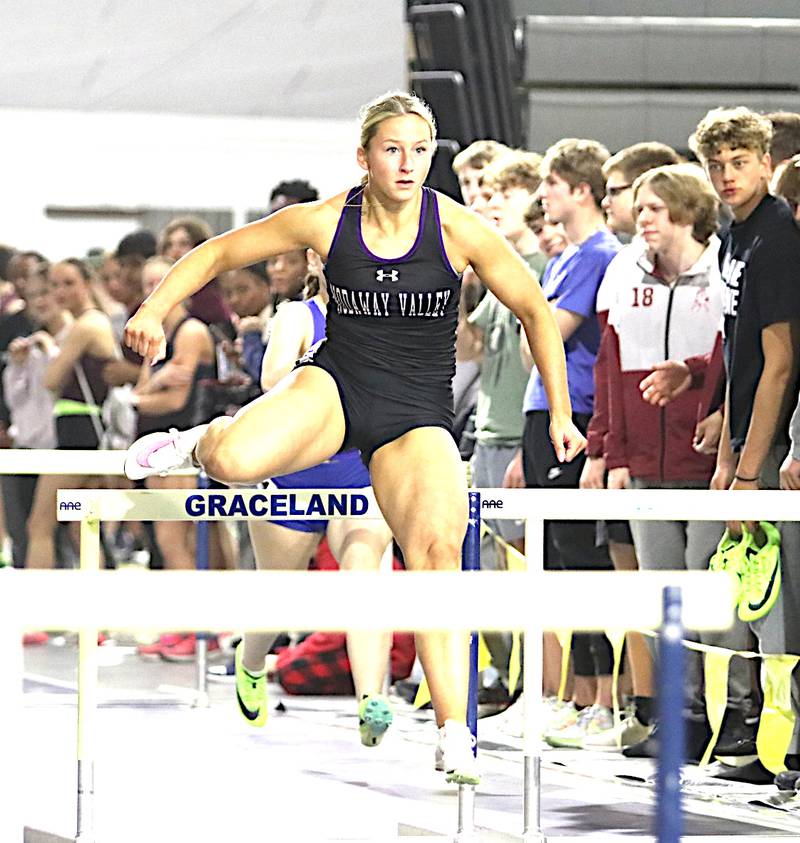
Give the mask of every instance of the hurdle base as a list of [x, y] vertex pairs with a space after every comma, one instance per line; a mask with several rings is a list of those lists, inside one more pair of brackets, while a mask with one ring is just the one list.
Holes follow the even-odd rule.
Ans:
[[76, 843], [76, 839], [72, 837], [65, 837], [41, 830], [25, 826], [23, 834], [23, 843]]
[[413, 843], [413, 841], [420, 841], [420, 843], [433, 843], [433, 841], [447, 841], [447, 843], [523, 843], [523, 838], [516, 834], [512, 834], [492, 829], [477, 826], [467, 833], [461, 831], [454, 836], [450, 834], [442, 834], [432, 830], [400, 823], [398, 827], [398, 840], [404, 843]]

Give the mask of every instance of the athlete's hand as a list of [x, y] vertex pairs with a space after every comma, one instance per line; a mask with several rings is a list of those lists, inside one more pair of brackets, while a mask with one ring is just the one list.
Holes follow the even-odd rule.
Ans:
[[726, 490], [730, 488], [734, 478], [735, 469], [735, 465], [731, 465], [727, 463], [718, 462], [715, 470], [710, 482], [710, 489], [715, 490]]
[[693, 440], [693, 449], [698, 453], [708, 455], [716, 454], [721, 436], [723, 421], [723, 416], [721, 411], [717, 410], [697, 423]]
[[608, 478], [608, 488], [611, 489], [621, 490], [630, 488], [630, 471], [628, 467], [617, 467], [609, 471]]
[[786, 490], [791, 490], [800, 491], [800, 460], [794, 459], [790, 452], [780, 467], [780, 488]]
[[[758, 524], [754, 521], [746, 521], [732, 520], [726, 522], [727, 528], [731, 534], [737, 536], [742, 534], [743, 524], [751, 534], [756, 531]], [[735, 476], [729, 487], [732, 490], [740, 490], [751, 491], [760, 489], [760, 485], [758, 480], [739, 480]]]
[[668, 360], [656, 364], [651, 373], [640, 382], [639, 387], [645, 401], [651, 404], [663, 407], [676, 397], [689, 388], [691, 384], [691, 375], [688, 365], [682, 361]]
[[166, 341], [161, 319], [149, 311], [146, 305], [141, 306], [126, 324], [124, 335], [124, 342], [152, 365], [165, 357], [166, 351]]
[[574, 424], [569, 416], [551, 416], [549, 431], [551, 440], [554, 446], [557, 459], [561, 462], [569, 462], [576, 456], [585, 449], [587, 443], [583, 435]]
[[605, 459], [602, 457], [588, 457], [585, 462], [579, 482], [579, 487], [583, 489], [605, 489]]
[[502, 484], [503, 488], [526, 488], [523, 468], [522, 457], [522, 449], [519, 448], [509, 463], [504, 474], [503, 482]]

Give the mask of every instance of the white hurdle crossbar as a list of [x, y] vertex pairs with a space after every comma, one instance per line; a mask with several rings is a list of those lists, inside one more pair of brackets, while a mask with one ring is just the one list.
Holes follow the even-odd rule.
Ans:
[[[94, 843], [91, 821], [94, 701], [97, 679], [94, 657], [97, 628], [276, 629], [298, 628], [520, 630], [525, 631], [525, 687], [541, 687], [541, 632], [546, 628], [601, 629], [656, 628], [661, 622], [661, 593], [666, 584], [682, 588], [685, 626], [695, 629], [725, 629], [732, 623], [732, 585], [727, 575], [707, 572], [543, 572], [543, 521], [588, 519], [715, 520], [742, 516], [791, 520], [797, 516], [785, 493], [679, 491], [485, 490], [481, 491], [483, 516], [526, 519], [527, 572], [482, 572], [470, 577], [456, 572], [405, 572], [387, 581], [370, 573], [234, 572], [157, 572], [146, 574], [99, 570], [99, 523], [103, 520], [189, 520], [373, 517], [378, 513], [372, 494], [350, 490], [260, 491], [244, 490], [184, 491], [62, 490], [57, 499], [60, 520], [82, 520], [82, 571], [7, 571], [0, 575], [0, 662], [11, 669], [0, 672], [0, 697], [9, 703], [7, 754], [0, 764], [0, 788], [12, 810], [0, 811], [0, 839], [20, 839], [22, 739], [18, 725], [22, 716], [22, 665], [19, 636], [22, 630], [53, 627], [80, 629], [79, 742], [79, 841]], [[544, 841], [540, 819], [540, 712], [532, 694], [525, 696], [524, 762], [526, 780], [523, 841]], [[368, 588], [372, 600], [360, 601], [359, 594]]]

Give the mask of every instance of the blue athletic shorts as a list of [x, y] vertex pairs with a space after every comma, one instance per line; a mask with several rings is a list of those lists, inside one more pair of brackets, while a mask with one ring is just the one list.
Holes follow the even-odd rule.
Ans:
[[[270, 482], [279, 489], [355, 489], [369, 487], [371, 483], [369, 474], [361, 459], [360, 453], [356, 450], [349, 450], [337, 454], [330, 459], [314, 467], [297, 472], [272, 478]], [[310, 533], [324, 533], [328, 524], [328, 520], [301, 520], [276, 520], [272, 522], [293, 530]]]

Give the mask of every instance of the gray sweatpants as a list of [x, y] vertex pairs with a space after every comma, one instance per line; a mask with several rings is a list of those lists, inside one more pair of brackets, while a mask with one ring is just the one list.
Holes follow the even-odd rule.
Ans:
[[[640, 566], [644, 570], [705, 570], [724, 531], [724, 523], [704, 521], [631, 521], [630, 525]], [[748, 626], [736, 618], [731, 630], [716, 633], [706, 632], [695, 635], [689, 634], [692, 640], [699, 639], [702, 643], [740, 651], [748, 649], [750, 639]], [[730, 664], [728, 694], [730, 707], [744, 709], [751, 689], [750, 672], [746, 659], [734, 658]], [[704, 709], [702, 673], [702, 661], [699, 655], [689, 650], [687, 664], [687, 691], [692, 708], [699, 711]], [[632, 478], [632, 487], [638, 489], [673, 488], [708, 488], [703, 482], [662, 483]]]
[[[781, 536], [781, 587], [777, 601], [765, 617], [749, 625], [758, 639], [760, 651], [766, 653], [781, 653], [800, 654], [800, 523], [796, 521], [777, 523]], [[779, 468], [788, 451], [785, 447], [778, 447], [771, 450], [762, 468], [760, 479], [761, 489], [779, 489]], [[800, 669], [795, 669], [792, 687], [792, 701], [796, 719], [794, 736], [788, 752], [794, 754], [800, 753]], [[798, 495], [798, 515], [800, 515], [800, 495]], [[785, 492], [785, 494], [798, 494], [795, 492]]]

